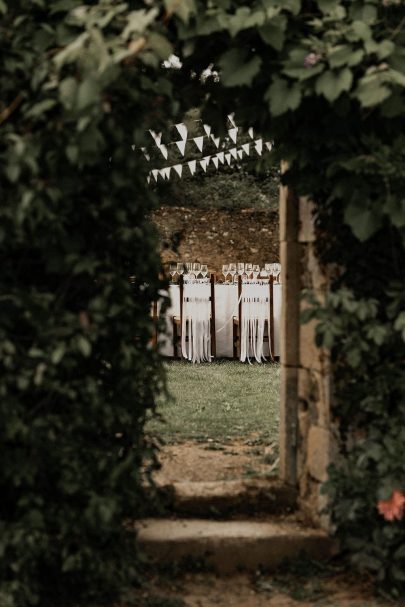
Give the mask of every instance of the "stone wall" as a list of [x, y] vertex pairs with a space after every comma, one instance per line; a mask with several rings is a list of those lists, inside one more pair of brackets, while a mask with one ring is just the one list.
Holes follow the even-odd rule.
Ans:
[[302, 298], [303, 289], [312, 289], [318, 298], [323, 298], [328, 288], [328, 278], [319, 264], [315, 254], [315, 234], [312, 214], [313, 206], [307, 198], [297, 198], [286, 188], [282, 187], [280, 194], [280, 247], [284, 286], [282, 324], [281, 375], [281, 418], [280, 441], [281, 478], [291, 484], [298, 485], [301, 509], [316, 523], [325, 528], [329, 526], [328, 517], [322, 512], [326, 505], [325, 498], [320, 492], [321, 484], [327, 479], [327, 467], [335, 458], [337, 452], [330, 412], [331, 402], [331, 379], [328, 354], [315, 346], [315, 323], [299, 324], [299, 313], [306, 305]]

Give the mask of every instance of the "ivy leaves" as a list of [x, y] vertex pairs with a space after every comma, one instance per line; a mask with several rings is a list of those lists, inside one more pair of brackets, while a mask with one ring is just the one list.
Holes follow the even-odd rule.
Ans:
[[254, 78], [259, 71], [263, 60], [257, 55], [248, 60], [248, 53], [243, 49], [234, 48], [225, 53], [218, 62], [221, 69], [221, 79], [224, 86], [229, 87], [247, 85], [245, 86], [250, 86]]
[[[145, 145], [148, 125], [156, 129], [173, 118], [172, 84], [160, 63], [172, 46], [155, 10], [130, 11], [129, 3], [106, 0], [84, 3], [80, 0], [0, 2], [0, 12], [8, 11], [1, 24], [0, 179], [0, 234], [2, 313], [0, 321], [0, 431], [4, 464], [0, 473], [0, 487], [5, 506], [1, 514], [2, 533], [0, 551], [9, 556], [0, 573], [1, 604], [29, 606], [54, 602], [56, 596], [76, 604], [118, 597], [123, 588], [131, 586], [134, 574], [134, 539], [123, 529], [122, 521], [142, 507], [141, 468], [145, 443], [141, 430], [148, 409], [151, 413], [164, 382], [162, 365], [149, 343], [153, 330], [149, 308], [161, 289], [159, 251], [148, 218], [156, 202], [146, 182], [145, 159], [131, 149], [131, 144]], [[138, 259], [144, 260], [131, 283], [127, 279]], [[153, 448], [148, 446], [148, 461], [153, 466]], [[45, 580], [41, 568], [49, 573]]]
[[297, 83], [290, 85], [288, 81], [279, 77], [275, 77], [272, 83], [266, 92], [265, 98], [269, 105], [269, 109], [273, 116], [279, 116], [289, 110], [293, 111], [298, 108], [301, 100], [301, 89]]
[[342, 93], [350, 90], [353, 79], [352, 73], [349, 68], [346, 67], [338, 71], [329, 71], [323, 72], [321, 76], [316, 80], [315, 89], [316, 93], [325, 97], [330, 102], [334, 102]]

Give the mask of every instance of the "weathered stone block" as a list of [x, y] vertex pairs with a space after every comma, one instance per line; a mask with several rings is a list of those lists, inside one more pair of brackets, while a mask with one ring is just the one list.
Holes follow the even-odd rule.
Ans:
[[300, 446], [300, 450], [302, 450], [301, 445], [306, 445], [308, 433], [311, 425], [310, 422], [310, 415], [309, 410], [302, 410], [301, 407], [298, 413], [298, 426], [299, 438], [298, 445]]
[[281, 361], [287, 365], [298, 365], [299, 360], [298, 358], [299, 348], [298, 344], [299, 332], [299, 315], [300, 285], [299, 281], [300, 261], [300, 244], [292, 242], [282, 242], [280, 247], [282, 272], [283, 290], [282, 310], [281, 319]]
[[311, 422], [311, 424], [315, 424], [324, 427], [328, 427], [330, 423], [331, 391], [331, 385], [330, 376], [328, 373], [306, 368], [300, 368], [298, 375], [298, 396], [299, 402], [305, 402], [307, 406]]
[[297, 433], [297, 392], [298, 372], [297, 368], [287, 366], [282, 364], [281, 369], [280, 412], [280, 478], [287, 483], [295, 484], [296, 480], [296, 455]]
[[310, 244], [307, 248], [306, 270], [311, 277], [311, 288], [317, 291], [321, 291], [323, 292], [327, 290], [329, 285], [329, 276], [326, 271], [321, 265], [317, 257], [314, 244]]
[[301, 325], [300, 330], [299, 353], [299, 359], [301, 367], [322, 371], [324, 364], [324, 353], [315, 345], [315, 336], [316, 322], [312, 320], [311, 322]]
[[299, 203], [298, 199], [291, 190], [285, 186], [280, 186], [279, 202], [280, 218], [280, 242], [295, 242], [298, 240], [299, 218]]
[[313, 217], [314, 205], [312, 201], [306, 197], [301, 197], [299, 200], [299, 231], [298, 238], [299, 242], [314, 242], [316, 238], [315, 236], [314, 221]]
[[325, 482], [327, 479], [327, 468], [331, 462], [332, 442], [331, 433], [327, 429], [317, 426], [312, 426], [309, 431], [308, 435], [307, 450], [307, 456], [308, 470], [312, 477], [321, 482]]

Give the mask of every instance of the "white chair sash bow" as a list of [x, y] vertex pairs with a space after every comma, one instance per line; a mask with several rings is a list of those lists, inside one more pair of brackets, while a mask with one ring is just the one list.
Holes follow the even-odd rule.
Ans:
[[181, 348], [183, 357], [195, 363], [205, 362], [203, 361], [211, 362], [211, 304], [210, 300], [211, 292], [211, 288], [209, 279], [195, 280], [187, 281], [185, 278], [183, 294], [182, 331]]
[[241, 304], [242, 310], [241, 316], [240, 337], [240, 359], [243, 363], [246, 359], [250, 362], [250, 357], [252, 357], [258, 362], [266, 361], [264, 354], [264, 346], [265, 324], [267, 320], [268, 325], [269, 339], [268, 338], [270, 355], [272, 358], [273, 354], [271, 349], [270, 330], [270, 301], [269, 284], [266, 280], [265, 284], [257, 283], [242, 282]]

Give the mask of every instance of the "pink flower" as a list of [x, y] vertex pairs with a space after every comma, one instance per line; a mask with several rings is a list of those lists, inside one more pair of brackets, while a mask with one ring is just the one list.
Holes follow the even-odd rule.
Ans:
[[391, 497], [387, 500], [382, 500], [378, 501], [377, 506], [379, 513], [388, 521], [400, 520], [404, 517], [405, 503], [405, 494], [398, 490], [393, 490]]
[[305, 57], [304, 62], [304, 67], [308, 68], [312, 67], [318, 63], [321, 58], [321, 55], [313, 52], [311, 52]]

